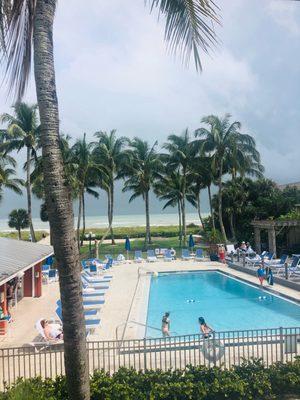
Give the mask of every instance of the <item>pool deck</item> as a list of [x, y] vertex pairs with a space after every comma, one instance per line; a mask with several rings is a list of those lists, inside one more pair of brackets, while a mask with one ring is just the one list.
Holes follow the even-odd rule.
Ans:
[[[113, 276], [110, 286], [105, 295], [105, 302], [100, 311], [101, 325], [95, 329], [94, 333], [88, 339], [95, 341], [116, 339], [116, 331], [119, 338], [134, 339], [143, 337], [147, 306], [150, 283], [150, 272], [158, 272], [201, 271], [218, 270], [257, 285], [257, 278], [244, 272], [236, 270], [218, 262], [200, 261], [202, 262], [175, 260], [169, 263], [159, 259], [156, 263], [127, 263], [115, 266], [109, 272]], [[18, 304], [17, 308], [12, 310], [13, 320], [8, 333], [5, 337], [0, 336], [0, 348], [23, 346], [33, 341], [37, 334], [34, 327], [35, 322], [41, 318], [51, 318], [55, 317], [56, 302], [59, 297], [58, 282], [43, 285], [43, 296], [39, 298], [25, 298]], [[270, 288], [278, 293], [300, 302], [300, 291], [292, 289], [277, 284]]]

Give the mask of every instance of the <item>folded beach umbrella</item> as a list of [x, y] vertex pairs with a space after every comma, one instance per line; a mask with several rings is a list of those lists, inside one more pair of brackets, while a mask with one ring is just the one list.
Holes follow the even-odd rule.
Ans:
[[191, 233], [189, 236], [189, 247], [192, 248], [195, 246], [194, 239], [193, 240], [193, 236]]
[[130, 241], [128, 236], [127, 235], [125, 242], [125, 249], [127, 252], [127, 260], [128, 258], [128, 253], [131, 249]]

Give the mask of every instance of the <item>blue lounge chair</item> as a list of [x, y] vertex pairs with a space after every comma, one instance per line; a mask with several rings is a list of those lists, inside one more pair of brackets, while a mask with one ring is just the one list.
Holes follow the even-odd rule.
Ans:
[[[300, 275], [300, 267], [299, 269], [300, 263], [300, 256], [293, 256], [292, 259], [292, 261], [290, 265], [288, 265], [288, 276], [289, 278], [296, 275]], [[284, 273], [285, 272], [285, 268], [284, 267], [281, 271]]]
[[88, 289], [92, 288], [96, 290], [101, 290], [101, 291], [109, 289], [109, 286], [104, 284], [99, 283], [89, 282], [83, 277], [80, 279], [82, 280], [82, 284], [84, 289]]
[[48, 278], [48, 282], [54, 282], [58, 280], [58, 271], [55, 269], [49, 269]]
[[85, 275], [90, 277], [91, 278], [102, 279], [106, 281], [110, 281], [113, 277], [112, 275], [104, 275], [100, 274], [97, 276], [95, 276], [95, 274], [90, 272], [89, 270], [85, 270], [84, 273]]
[[83, 299], [83, 305], [85, 306], [90, 305], [88, 306], [95, 305], [100, 305], [105, 303], [105, 300], [103, 299]]
[[[91, 319], [85, 318], [85, 322], [86, 330], [89, 331], [96, 328], [100, 323], [100, 319]], [[56, 310], [56, 313], [61, 322], [62, 320], [62, 311], [60, 307], [59, 306]]]
[[[81, 275], [84, 280], [88, 283], [97, 284], [108, 285], [110, 281], [106, 279], [95, 278], [87, 275], [87, 274], [84, 273]], [[105, 287], [108, 288], [108, 287], [109, 286]]]
[[288, 256], [287, 254], [283, 254], [280, 259], [276, 260], [267, 261], [266, 264], [266, 265], [271, 267], [278, 271], [283, 268], [285, 267], [285, 263], [287, 262]]
[[135, 252], [134, 257], [134, 261], [139, 263], [143, 261], [142, 252], [143, 251], [138, 250], [136, 251]]
[[173, 259], [172, 255], [170, 250], [167, 249], [164, 253], [164, 261], [172, 261]]
[[182, 259], [185, 260], [190, 260], [194, 258], [190, 255], [190, 251], [187, 249], [182, 249]]
[[204, 260], [203, 250], [202, 248], [198, 248], [197, 250], [196, 248], [195, 259], [196, 261], [200, 261]]
[[155, 251], [153, 250], [147, 250], [147, 262], [153, 262], [157, 261], [157, 256], [156, 258]]

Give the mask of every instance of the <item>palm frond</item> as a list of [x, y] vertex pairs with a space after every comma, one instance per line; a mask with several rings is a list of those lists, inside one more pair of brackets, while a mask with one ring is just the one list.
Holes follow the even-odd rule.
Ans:
[[166, 21], [165, 30], [165, 39], [168, 45], [169, 50], [174, 54], [179, 53], [184, 64], [188, 66], [192, 53], [194, 58], [195, 64], [197, 70], [202, 70], [202, 66], [199, 51], [201, 48], [206, 54], [211, 47], [215, 46], [217, 42], [217, 37], [213, 26], [213, 22], [219, 24], [219, 18], [217, 12], [218, 8], [213, 0], [146, 0], [150, 5], [151, 11], [158, 8], [159, 15], [163, 15]]

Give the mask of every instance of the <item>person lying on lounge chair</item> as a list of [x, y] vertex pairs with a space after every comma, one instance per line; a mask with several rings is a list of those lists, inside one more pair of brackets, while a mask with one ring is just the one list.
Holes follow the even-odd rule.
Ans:
[[200, 332], [203, 333], [205, 339], [211, 337], [211, 332], [212, 334], [213, 330], [210, 326], [208, 326], [203, 317], [199, 317], [199, 318]]
[[42, 319], [40, 322], [40, 324], [43, 329], [45, 337], [48, 340], [62, 340], [63, 338], [63, 334], [62, 327], [58, 324], [50, 324], [47, 319]]

